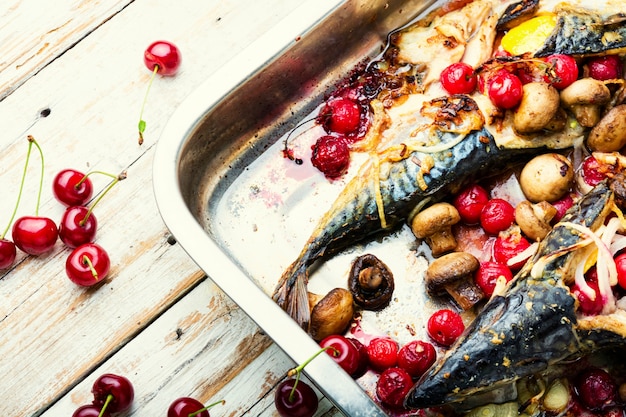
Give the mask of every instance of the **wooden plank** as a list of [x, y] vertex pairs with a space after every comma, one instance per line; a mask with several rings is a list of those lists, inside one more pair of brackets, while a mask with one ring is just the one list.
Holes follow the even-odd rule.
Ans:
[[[133, 338], [204, 276], [178, 246], [167, 244], [167, 234], [154, 203], [151, 186], [152, 152], [160, 131], [177, 105], [222, 62], [228, 60], [274, 23], [285, 17], [298, 4], [285, 0], [276, 0], [239, 7], [234, 2], [182, 0], [173, 4], [164, 0], [143, 0], [134, 2], [36, 74], [24, 81], [19, 88], [0, 103], [0, 123], [6, 127], [0, 140], [0, 182], [4, 197], [0, 202], [1, 223], [6, 224], [16, 196], [26, 147], [24, 137], [30, 133], [39, 140], [46, 154], [46, 185], [60, 169], [71, 167], [84, 170], [92, 168], [113, 172], [128, 169], [128, 178], [111, 192], [96, 210], [99, 222], [97, 242], [107, 248], [113, 261], [112, 273], [103, 286], [89, 290], [77, 288], [64, 277], [64, 261], [70, 251], [59, 242], [50, 254], [40, 257], [27, 257], [20, 253], [16, 268], [2, 272], [0, 283], [0, 336], [3, 341], [0, 348], [0, 366], [0, 394], [7, 399], [0, 404], [0, 415], [37, 415]], [[143, 50], [150, 41], [163, 37], [175, 41], [183, 52], [184, 65], [177, 77], [155, 80], [145, 116], [148, 126], [144, 146], [136, 144], [136, 127], [139, 109], [149, 75], [141, 60]], [[38, 159], [34, 155], [18, 215], [33, 214], [38, 182]], [[40, 213], [59, 220], [63, 209], [45, 188]], [[237, 337], [250, 338], [258, 331], [250, 321], [238, 320], [249, 327]], [[208, 333], [217, 340], [223, 337], [223, 327]], [[97, 188], [102, 189], [108, 180], [97, 179]], [[46, 118], [39, 115], [46, 107], [52, 112]]]

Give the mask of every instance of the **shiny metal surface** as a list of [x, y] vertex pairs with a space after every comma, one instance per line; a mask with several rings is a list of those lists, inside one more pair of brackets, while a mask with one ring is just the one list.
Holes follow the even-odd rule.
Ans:
[[[244, 170], [321, 102], [324, 95], [364, 57], [378, 54], [388, 32], [406, 23], [428, 8], [434, 7], [434, 1], [309, 0], [304, 2], [286, 19], [252, 44], [238, 57], [207, 79], [180, 107], [168, 123], [158, 143], [154, 161], [154, 191], [159, 209], [166, 224], [179, 243], [204, 272], [235, 302], [297, 363], [301, 363], [318, 350], [318, 345], [285, 313], [274, 303], [268, 295], [240, 265], [240, 261], [224, 248], [216, 237], [214, 223], [220, 214], [215, 208], [225, 191]], [[322, 355], [306, 367], [305, 372], [322, 392], [347, 416], [382, 416], [386, 415], [361, 388], [326, 355]]]

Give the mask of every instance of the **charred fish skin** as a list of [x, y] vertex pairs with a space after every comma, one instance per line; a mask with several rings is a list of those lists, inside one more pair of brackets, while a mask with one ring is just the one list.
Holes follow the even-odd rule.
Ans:
[[509, 5], [502, 14], [498, 20], [496, 28], [499, 30], [507, 30], [516, 26], [534, 15], [539, 6], [539, 0], [522, 0], [522, 1]]
[[[490, 176], [507, 168], [513, 163], [523, 162], [526, 158], [541, 152], [545, 148], [525, 148], [517, 149], [499, 148], [490, 132], [483, 128], [469, 133], [457, 144], [449, 149], [437, 153], [411, 152], [388, 159], [380, 159], [350, 181], [343, 192], [320, 221], [295, 262], [285, 270], [273, 294], [273, 299], [299, 323], [302, 328], [308, 329], [309, 317], [306, 290], [310, 268], [315, 261], [323, 257], [332, 255], [345, 248], [358, 242], [398, 228], [407, 218], [415, 206], [427, 198], [432, 202], [438, 201], [475, 179]], [[440, 134], [444, 142], [458, 136], [448, 132]], [[385, 227], [379, 214], [378, 195], [383, 206]]]
[[[563, 282], [563, 275], [571, 271], [572, 252], [563, 252], [562, 248], [570, 246], [583, 239], [577, 231], [564, 226], [556, 227], [543, 241], [536, 254], [515, 277], [504, 295], [494, 297], [477, 316], [454, 346], [417, 382], [405, 399], [405, 405], [410, 408], [425, 408], [464, 401], [470, 396], [479, 394], [508, 385], [520, 378], [545, 371], [549, 366], [585, 353], [598, 346], [600, 332], [578, 332], [574, 298]], [[606, 183], [602, 183], [580, 200], [567, 214], [562, 221], [593, 227], [604, 219], [612, 202], [613, 194]], [[540, 278], [533, 278], [530, 274], [533, 266], [542, 258], [561, 252], [546, 265]], [[625, 343], [623, 337], [614, 335], [604, 341], [604, 345]], [[601, 336], [606, 337], [607, 332], [603, 331]]]
[[610, 18], [607, 22], [597, 13], [569, 9], [565, 9], [559, 12], [556, 27], [544, 45], [535, 53], [535, 57], [544, 57], [554, 54], [564, 54], [574, 56], [581, 56], [598, 55], [608, 53], [615, 53], [626, 49], [626, 25], [623, 20], [616, 23]]

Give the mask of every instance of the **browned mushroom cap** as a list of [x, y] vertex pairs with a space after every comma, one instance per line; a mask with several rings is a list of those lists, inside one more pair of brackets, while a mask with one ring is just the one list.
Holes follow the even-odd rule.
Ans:
[[352, 294], [356, 304], [366, 310], [380, 310], [388, 305], [392, 297], [395, 285], [393, 275], [390, 269], [378, 258], [372, 254], [366, 254], [356, 258], [352, 265], [348, 281], [348, 286]]
[[411, 228], [415, 236], [420, 239], [426, 239], [427, 244], [430, 246], [433, 256], [437, 256], [455, 249], [457, 244], [450, 227], [460, 221], [460, 216], [456, 208], [452, 205], [448, 203], [436, 203], [416, 214], [411, 222]]
[[474, 283], [473, 274], [479, 267], [479, 260], [471, 254], [466, 252], [452, 252], [434, 260], [428, 268], [425, 274], [425, 279], [428, 292], [433, 295], [441, 295], [447, 293], [455, 300], [460, 307], [466, 310], [472, 307], [485, 296], [482, 290]]
[[533, 241], [538, 241], [544, 238], [552, 229], [550, 222], [557, 213], [557, 209], [549, 203], [545, 201], [533, 204], [525, 199], [517, 205], [515, 209], [515, 220], [524, 234]]
[[337, 334], [342, 334], [347, 328], [354, 314], [353, 296], [347, 289], [341, 288], [335, 288], [323, 297], [309, 292], [309, 304], [311, 307], [311, 317], [309, 329], [309, 333], [314, 340], [319, 341], [330, 335]]

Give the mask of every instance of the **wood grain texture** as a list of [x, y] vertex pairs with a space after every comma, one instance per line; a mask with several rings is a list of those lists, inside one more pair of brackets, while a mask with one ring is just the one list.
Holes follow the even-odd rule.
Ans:
[[[25, 137], [33, 134], [45, 152], [45, 175], [40, 214], [59, 220], [64, 209], [53, 197], [49, 187], [55, 173], [66, 167], [87, 171], [94, 169], [115, 173], [126, 171], [129, 177], [114, 188], [94, 211], [99, 221], [97, 242], [106, 248], [113, 262], [110, 274], [102, 285], [91, 289], [78, 288], [65, 277], [64, 266], [70, 250], [58, 242], [49, 254], [34, 258], [19, 252], [16, 266], [0, 273], [0, 395], [0, 416], [69, 416], [79, 405], [90, 402], [92, 381], [103, 372], [118, 372], [130, 378], [136, 386], [136, 401], [129, 415], [164, 415], [171, 400], [189, 394], [203, 401], [224, 398], [227, 403], [217, 415], [275, 415], [272, 390], [293, 364], [243, 312], [210, 281], [177, 245], [168, 243], [168, 234], [153, 199], [151, 177], [154, 146], [171, 113], [198, 84], [298, 6], [297, 2], [282, 0], [255, 2], [177, 0], [60, 1], [13, 0], [0, 7], [0, 42], [3, 46], [3, 60], [0, 64], [0, 192], [0, 234], [9, 220], [17, 195], [27, 147]], [[141, 61], [144, 48], [157, 38], [174, 41], [183, 52], [183, 64], [177, 77], [155, 79], [144, 115], [147, 125], [144, 146], [138, 146], [136, 128], [141, 104], [150, 74]], [[40, 161], [33, 153], [18, 215], [34, 214]], [[321, 400], [319, 415], [337, 415], [328, 400]], [[93, 177], [97, 191], [108, 185], [109, 177]]]

